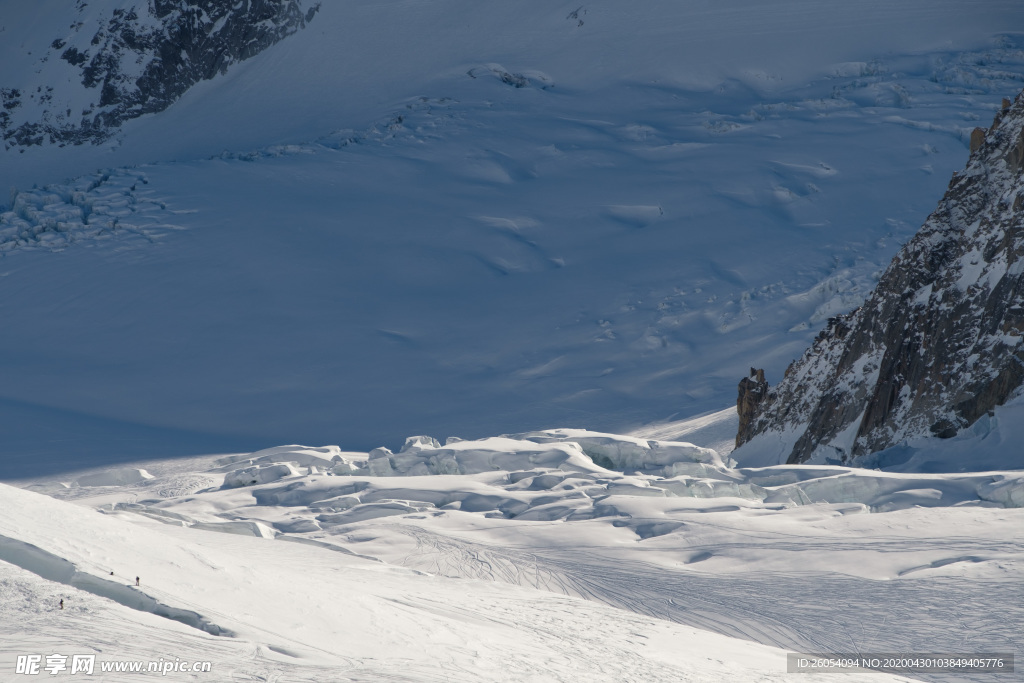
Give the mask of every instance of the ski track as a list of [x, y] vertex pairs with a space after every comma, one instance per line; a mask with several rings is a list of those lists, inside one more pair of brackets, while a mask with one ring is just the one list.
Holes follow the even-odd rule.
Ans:
[[[145, 464], [152, 479], [114, 486], [81, 484], [122, 480], [124, 469], [83, 473], [76, 482], [40, 480], [26, 487], [105, 512], [197, 545], [186, 553], [212, 569], [202, 549], [236, 546], [254, 567], [281, 562], [281, 553], [303, 563], [304, 576], [332, 576], [347, 554], [438, 576], [510, 584], [593, 602], [588, 619], [605, 620], [597, 605], [615, 608], [614, 621], [653, 618], [778, 648], [807, 652], [1012, 652], [1023, 644], [1016, 628], [1024, 619], [1014, 572], [1024, 552], [1024, 542], [1013, 523], [1020, 511], [979, 501], [977, 488], [952, 486], [966, 477], [977, 487], [992, 481], [1020, 481], [1007, 473], [928, 475], [931, 482], [861, 471], [861, 478], [889, 477], [888, 486], [915, 491], [926, 485], [951, 489], [944, 508], [868, 513], [879, 493], [866, 486], [858, 503], [831, 503], [781, 510], [769, 504], [760, 511], [693, 499], [644, 496], [646, 482], [657, 492], [670, 481], [648, 474], [590, 476], [514, 461], [517, 477], [492, 471], [494, 452], [472, 442], [461, 445], [463, 474], [406, 476], [445, 448], [413, 436], [415, 445], [394, 455], [391, 477], [349, 476], [312, 471], [312, 452], [323, 458], [340, 447], [284, 446], [250, 454]], [[442, 510], [431, 507], [447, 500], [530, 495], [536, 510], [559, 498], [567, 504], [580, 500], [580, 481], [592, 502], [606, 491], [632, 490], [606, 505], [617, 516], [538, 523], [500, 516], [484, 504]], [[407, 620], [428, 613], [468, 623], [507, 624], [505, 604], [458, 603], [466, 615], [455, 615], [436, 593], [403, 591], [385, 598]], [[394, 516], [335, 523], [313, 530], [289, 532], [293, 521], [352, 503], [355, 491], [364, 507], [399, 502], [406, 506]], [[731, 474], [760, 481], [846, 482], [849, 492], [857, 490], [854, 470], [780, 467], [777, 471], [735, 470]], [[215, 487], [232, 469], [277, 460], [308, 471], [249, 489]], [[474, 670], [486, 681], [489, 659], [458, 640], [442, 666], [468, 679]], [[190, 592], [177, 594], [146, 588], [160, 603], [194, 611], [215, 623], [230, 625], [234, 617], [190, 600]], [[256, 640], [299, 652], [308, 646], [273, 623], [252, 627]], [[619, 655], [597, 663], [599, 676], [628, 681], [635, 652], [626, 646]], [[541, 675], [544, 666], [562, 672], [551, 660], [542, 666], [516, 652], [506, 664], [515, 681]], [[344, 650], [339, 654], [321, 643], [313, 648], [348, 671], [380, 669]], [[635, 446], [635, 439], [583, 432], [575, 437], [592, 449]], [[265, 537], [210, 534], [235, 528], [223, 522], [262, 524], [292, 548]], [[346, 451], [338, 466], [348, 473], [367, 469], [370, 455]], [[651, 669], [640, 680], [678, 680], [669, 670]], [[577, 642], [569, 640], [556, 646], [571, 662]], [[616, 647], [592, 632], [589, 648]], [[510, 453], [524, 453], [507, 436], [498, 443]], [[422, 670], [416, 680], [434, 680], [435, 670]], [[537, 633], [532, 623], [514, 621], [514, 627]], [[670, 529], [650, 535], [643, 529], [661, 524]], [[578, 453], [577, 467], [597, 467]], [[845, 575], [847, 565], [862, 576]], [[566, 439], [573, 430], [555, 430]]]
[[[645, 562], [611, 558], [599, 552], [570, 548], [530, 552], [487, 546], [440, 535], [418, 526], [396, 524], [388, 527], [416, 540], [416, 548], [404, 561], [404, 565], [436, 574], [495, 580], [578, 596], [636, 613], [789, 650], [808, 652], [931, 652], [1020, 651], [1024, 643], [1019, 627], [1024, 621], [1020, 587], [1008, 582], [937, 577], [883, 581], [819, 572], [797, 575], [769, 572], [757, 577], [747, 574], [716, 575], [690, 571], [682, 574]], [[926, 540], [910, 538], [824, 541], [831, 550], [852, 549], [868, 544], [881, 550], [904, 551], [933, 548]], [[1020, 543], [951, 538], [942, 546], [951, 553], [1021, 550]], [[809, 549], [806, 542], [771, 540], [760, 542], [709, 545], [719, 552], [726, 547]], [[989, 681], [989, 674], [957, 677], [965, 681]], [[951, 680], [947, 675], [920, 675], [923, 681]]]
[[[271, 664], [282, 676], [267, 676], [270, 666], [258, 646], [234, 639], [209, 637], [190, 632], [188, 627], [177, 627], [158, 617], [142, 616], [121, 605], [77, 589], [41, 579], [30, 572], [0, 561], [0, 637], [4, 644], [0, 656], [0, 666], [5, 671], [14, 670], [14, 660], [18, 654], [95, 654], [98, 661], [156, 660], [171, 653], [184, 659], [216, 662], [217, 673], [226, 680], [249, 681], [293, 680], [292, 675], [303, 677], [309, 665], [293, 666], [275, 661]], [[104, 683], [131, 683], [139, 679], [138, 674], [110, 673], [102, 676]], [[64, 611], [55, 611], [54, 607], [62, 597], [66, 603]], [[83, 620], [87, 620], [88, 628], [82, 629]]]

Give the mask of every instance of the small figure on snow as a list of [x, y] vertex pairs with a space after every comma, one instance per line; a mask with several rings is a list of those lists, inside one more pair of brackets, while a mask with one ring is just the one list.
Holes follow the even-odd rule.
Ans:
[[64, 600], [62, 599], [60, 599], [59, 603], [59, 607], [62, 611], [64, 608]]
[[140, 579], [137, 575], [136, 578], [136, 584], [134, 585], [139, 586], [140, 584]]

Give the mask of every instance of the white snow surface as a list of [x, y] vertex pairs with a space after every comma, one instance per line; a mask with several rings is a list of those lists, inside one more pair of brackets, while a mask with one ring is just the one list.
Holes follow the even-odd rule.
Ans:
[[117, 486], [142, 482], [153, 477], [145, 469], [129, 468], [112, 468], [97, 473], [85, 475], [76, 481], [81, 486]]
[[[169, 658], [213, 661], [217, 681], [251, 678], [299, 680], [525, 680], [744, 681], [819, 680], [808, 674], [785, 674], [785, 652], [1013, 652], [1022, 649], [1020, 587], [1024, 574], [1024, 474], [1017, 470], [952, 474], [912, 474], [828, 466], [731, 467], [709, 448], [580, 430], [551, 431], [440, 444], [429, 436], [412, 437], [398, 454], [344, 452], [338, 447], [286, 446], [250, 454], [146, 461], [153, 478], [116, 487], [81, 483], [105, 480], [102, 467], [79, 474], [73, 483], [45, 477], [22, 482], [23, 489], [0, 485], [0, 588], [0, 635], [6, 642], [0, 668], [13, 666], [13, 654], [46, 651], [96, 653], [99, 660]], [[284, 468], [290, 473], [271, 481], [230, 488], [257, 468]], [[311, 453], [346, 462], [351, 475], [307, 465]], [[686, 474], [664, 475], [671, 464], [691, 467]], [[652, 461], [644, 450], [673, 454]], [[380, 460], [395, 462], [385, 471], [374, 470]], [[986, 681], [987, 673], [956, 679]], [[852, 673], [843, 680], [870, 680]]]
[[[1024, 41], [1012, 30], [1024, 20], [1024, 7], [1017, 1], [877, 0], [690, 3], [653, 2], [640, 8], [604, 0], [580, 6], [523, 0], [486, 7], [464, 0], [424, 3], [325, 3], [306, 29], [193, 89], [165, 112], [133, 120], [104, 146], [13, 148], [0, 153], [0, 186], [15, 188], [0, 213], [0, 359], [4, 478], [61, 471], [70, 456], [114, 463], [138, 457], [254, 449], [276, 443], [343, 441], [363, 451], [410, 433], [454, 433], [473, 438], [566, 425], [618, 432], [715, 410], [733, 401], [736, 382], [752, 364], [767, 369], [770, 382], [808, 343], [826, 317], [859, 304], [896, 249], [919, 225], [965, 158], [968, 134], [1024, 83]], [[65, 86], [61, 59], [37, 64], [49, 43], [67, 32], [62, 3], [13, 3], [0, 3], [0, 61], [2, 87]], [[128, 1], [88, 2], [89, 21]], [[32, 464], [10, 468], [8, 455], [28, 455]]]
[[[0, 480], [0, 528], [0, 677], [13, 669], [17, 654], [96, 653], [98, 660], [212, 660], [214, 680], [817, 681], [836, 677], [785, 673], [785, 652], [1023, 652], [1024, 506], [1021, 403], [1013, 401], [953, 440], [908, 443], [854, 469], [829, 465], [783, 466], [769, 453], [733, 452], [735, 384], [753, 364], [776, 378], [828, 317], [858, 305], [899, 246], [920, 224], [967, 155], [968, 135], [1024, 84], [1024, 5], [1014, 0], [813, 0], [557, 4], [442, 1], [325, 3], [307, 29], [192, 90], [165, 112], [131, 121], [105, 146], [0, 150], [0, 253]], [[65, 2], [0, 0], [0, 87], [60, 86], [62, 63], [40, 63], [39, 52], [66, 31]], [[90, 18], [132, 0], [90, 0]], [[878, 674], [847, 674], [843, 681], [898, 680]]]

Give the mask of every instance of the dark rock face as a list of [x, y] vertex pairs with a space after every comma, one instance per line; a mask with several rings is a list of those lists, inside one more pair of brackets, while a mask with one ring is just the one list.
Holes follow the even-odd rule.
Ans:
[[768, 395], [769, 385], [765, 379], [764, 370], [751, 368], [750, 375], [739, 382], [738, 389], [737, 410], [739, 417], [739, 426], [736, 441], [737, 447], [750, 438], [750, 427], [760, 405]]
[[1005, 103], [990, 129], [971, 135], [972, 154], [964, 171], [954, 174], [944, 198], [913, 239], [897, 255], [862, 308], [831, 320], [809, 349], [787, 369], [784, 379], [759, 403], [748, 427], [737, 435], [737, 445], [753, 441], [780, 443], [789, 464], [824, 457], [845, 461], [887, 448], [914, 436], [927, 435], [949, 438], [1007, 399], [1024, 381], [1024, 132], [1024, 95]]
[[[6, 147], [35, 145], [99, 143], [108, 138], [125, 120], [164, 110], [196, 83], [226, 72], [232, 64], [248, 59], [304, 27], [316, 15], [319, 3], [303, 10], [303, 0], [239, 0], [231, 3], [218, 0], [151, 0], [133, 7], [114, 9], [109, 18], [89, 39], [82, 22], [71, 23], [70, 35], [55, 38], [49, 47], [53, 57], [61, 59], [76, 70], [82, 86], [92, 93], [89, 106], [79, 112], [64, 105], [51, 86], [32, 95], [34, 110], [27, 120], [18, 121], [10, 113], [25, 103], [21, 92], [12, 88], [0, 88], [3, 109], [0, 118], [0, 131]], [[82, 13], [87, 3], [79, 0], [77, 10]]]

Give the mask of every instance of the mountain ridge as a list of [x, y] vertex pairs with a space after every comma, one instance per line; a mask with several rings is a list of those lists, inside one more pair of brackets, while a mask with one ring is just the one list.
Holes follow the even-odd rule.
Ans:
[[[954, 174], [939, 205], [916, 234], [896, 256], [863, 306], [831, 319], [802, 357], [789, 366], [781, 383], [768, 389], [762, 401], [747, 405], [747, 418], [737, 437], [738, 447], [751, 442], [751, 448], [777, 448], [788, 463], [837, 459], [844, 462], [888, 448], [915, 436], [929, 435], [948, 439], [1007, 401], [1024, 381], [1024, 310], [1019, 303], [1024, 285], [1024, 226], [1020, 213], [1024, 203], [1024, 96], [1011, 103], [1006, 99], [989, 129], [975, 128], [967, 168]], [[741, 382], [741, 404], [744, 391], [756, 378]]]

